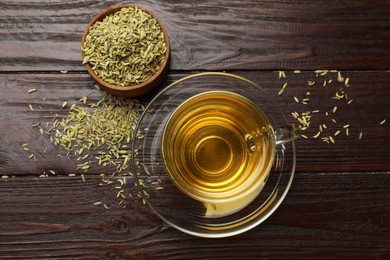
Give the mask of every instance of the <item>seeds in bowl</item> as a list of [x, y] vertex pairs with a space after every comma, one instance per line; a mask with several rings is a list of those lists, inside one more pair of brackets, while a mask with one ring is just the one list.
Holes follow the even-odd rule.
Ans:
[[104, 81], [111, 84], [124, 87], [136, 85], [144, 82], [151, 78], [159, 69], [164, 60], [165, 54], [167, 50], [164, 33], [157, 20], [150, 14], [136, 7], [124, 7], [118, 11], [105, 17], [102, 21], [98, 21], [93, 24], [89, 30], [82, 48], [84, 55], [83, 64], [90, 64], [94, 72]]

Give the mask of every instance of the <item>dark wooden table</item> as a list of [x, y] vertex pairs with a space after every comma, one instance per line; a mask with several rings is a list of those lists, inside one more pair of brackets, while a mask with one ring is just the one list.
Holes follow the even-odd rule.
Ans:
[[[285, 200], [272, 216], [256, 228], [238, 236], [221, 239], [207, 239], [190, 236], [166, 225], [135, 197], [126, 199], [123, 205], [109, 208], [92, 205], [97, 201], [114, 201], [116, 188], [102, 184], [101, 168], [95, 167], [84, 174], [84, 183], [74, 161], [58, 157], [59, 148], [51, 144], [49, 139], [32, 126], [36, 122], [49, 122], [56, 113], [64, 117], [68, 111], [60, 107], [65, 99], [72, 105], [85, 95], [90, 100], [98, 100], [103, 94], [94, 88], [94, 83], [81, 63], [80, 42], [82, 33], [90, 19], [102, 9], [118, 3], [117, 1], [0, 0], [0, 259], [235, 259], [244, 258], [299, 259], [390, 259], [390, 1], [280, 1], [133, 1], [158, 15], [167, 29], [172, 49], [172, 60], [169, 74], [160, 88], [184, 76], [201, 71], [225, 71], [246, 77], [262, 86], [281, 106], [291, 123], [299, 123], [290, 113], [320, 110], [304, 134], [309, 138], [296, 140], [297, 162], [295, 179]], [[349, 98], [340, 103], [331, 97], [342, 88]], [[320, 137], [334, 136], [335, 143], [326, 143]], [[322, 124], [325, 135], [313, 139]], [[310, 102], [305, 105], [300, 102], [310, 91]], [[287, 81], [284, 94], [277, 94]], [[23, 143], [30, 143], [28, 151], [23, 150]], [[38, 88], [36, 93], [27, 93], [30, 88]], [[145, 104], [151, 96], [139, 98]], [[347, 137], [344, 125], [350, 125]], [[128, 189], [135, 189], [130, 182]], [[28, 158], [31, 152], [36, 157]]]

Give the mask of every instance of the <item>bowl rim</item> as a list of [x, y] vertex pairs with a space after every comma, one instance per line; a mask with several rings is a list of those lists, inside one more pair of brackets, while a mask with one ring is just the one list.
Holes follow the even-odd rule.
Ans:
[[85, 41], [91, 27], [98, 21], [102, 21], [105, 17], [118, 11], [124, 8], [136, 8], [141, 10], [151, 15], [158, 23], [160, 27], [163, 32], [166, 45], [166, 51], [164, 57], [164, 59], [159, 68], [148, 80], [143, 82], [139, 84], [128, 86], [120, 86], [109, 83], [101, 79], [94, 71], [89, 63], [85, 64], [86, 68], [89, 73], [98, 84], [104, 88], [111, 89], [117, 92], [123, 92], [136, 91], [142, 93], [134, 95], [139, 95], [146, 94], [147, 90], [142, 92], [141, 89], [148, 88], [153, 88], [156, 84], [160, 83], [159, 77], [163, 76], [167, 73], [170, 60], [170, 45], [167, 31], [158, 17], [148, 10], [144, 8], [137, 5], [129, 4], [119, 4], [117, 5], [111, 6], [102, 10], [96, 15], [92, 19], [88, 24], [85, 29], [82, 36], [81, 43], [81, 48], [82, 60], [85, 56], [83, 49]]

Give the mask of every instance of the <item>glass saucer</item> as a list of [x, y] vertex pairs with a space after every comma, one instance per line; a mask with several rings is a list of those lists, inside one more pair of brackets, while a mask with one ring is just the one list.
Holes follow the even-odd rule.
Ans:
[[206, 215], [207, 205], [185, 194], [175, 185], [166, 171], [161, 149], [162, 137], [165, 126], [171, 115], [183, 102], [196, 95], [209, 91], [227, 91], [236, 93], [247, 98], [259, 107], [266, 115], [272, 126], [276, 128], [287, 125], [288, 123], [280, 108], [266, 93], [260, 86], [244, 78], [229, 73], [207, 72], [187, 76], [171, 84], [155, 96], [148, 105], [141, 117], [135, 131], [138, 137], [133, 139], [132, 148], [133, 155], [132, 160], [135, 182], [145, 203], [163, 220], [171, 226], [179, 230], [192, 235], [203, 237], [224, 237], [236, 235], [251, 229], [258, 225], [268, 218], [277, 208], [281, 204], [289, 189], [293, 179], [295, 168], [295, 148], [294, 141], [287, 142], [276, 146], [275, 156], [271, 170], [260, 193], [249, 203], [239, 210], [222, 216], [211, 216]]

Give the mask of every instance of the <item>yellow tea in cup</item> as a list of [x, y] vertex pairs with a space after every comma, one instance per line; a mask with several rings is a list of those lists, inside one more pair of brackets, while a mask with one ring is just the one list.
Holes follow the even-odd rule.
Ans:
[[272, 127], [264, 113], [253, 103], [246, 98], [236, 93], [225, 91], [208, 91], [192, 97], [183, 102], [172, 114], [167, 121], [162, 138], [162, 155], [165, 168], [169, 176], [176, 186], [184, 193], [200, 202], [204, 203], [206, 210], [205, 215], [209, 217], [218, 217], [231, 214], [248, 205], [259, 193], [264, 185], [273, 164], [275, 153], [275, 135]]

